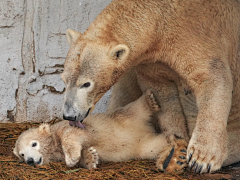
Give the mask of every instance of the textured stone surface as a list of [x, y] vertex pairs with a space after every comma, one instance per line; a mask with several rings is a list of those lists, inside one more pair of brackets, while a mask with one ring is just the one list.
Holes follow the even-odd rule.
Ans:
[[[65, 36], [66, 29], [70, 28], [82, 32], [86, 30], [89, 25], [102, 10], [105, 6], [109, 4], [111, 0], [83, 0], [81, 1], [73, 0], [0, 0], [0, 50], [1, 48], [0, 59], [1, 64], [0, 73], [0, 122], [15, 121], [13, 122], [32, 121], [39, 122], [49, 120], [55, 117], [62, 117], [62, 112], [63, 94], [65, 90], [65, 86], [60, 77], [60, 75], [63, 70], [63, 65], [69, 46], [67, 43]], [[95, 112], [104, 112], [110, 95], [109, 91], [101, 100], [96, 107]]]

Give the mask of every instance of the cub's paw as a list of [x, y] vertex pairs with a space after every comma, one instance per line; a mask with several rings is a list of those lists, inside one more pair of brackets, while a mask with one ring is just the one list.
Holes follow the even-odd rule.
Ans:
[[226, 137], [217, 138], [213, 138], [215, 137], [209, 135], [209, 137], [207, 138], [200, 137], [203, 139], [198, 139], [193, 135], [189, 143], [188, 149], [187, 152], [188, 166], [197, 173], [210, 173], [220, 169], [224, 161], [227, 157], [227, 134]]
[[98, 163], [99, 158], [98, 155], [97, 151], [93, 147], [89, 147], [91, 148], [85, 149], [82, 151], [82, 157], [80, 161], [80, 165], [85, 168], [90, 169], [96, 168]]
[[[72, 153], [68, 153], [66, 154], [65, 155], [65, 160], [66, 164], [68, 167], [72, 167], [76, 165], [79, 161], [80, 157], [80, 153], [76, 153], [77, 154]], [[80, 150], [78, 151], [80, 152]]]
[[63, 153], [64, 151], [66, 165], [69, 167], [73, 167], [74, 166], [78, 163], [81, 156], [81, 146], [74, 145], [76, 146], [71, 146], [67, 148], [64, 145], [63, 148]]
[[157, 102], [154, 96], [152, 91], [149, 89], [146, 91], [146, 100], [151, 110], [156, 112], [160, 110], [160, 106]]
[[180, 174], [184, 172], [184, 171], [187, 166], [187, 157], [186, 159], [187, 153], [187, 143], [185, 140], [176, 138], [175, 136], [172, 135], [166, 139], [169, 139], [170, 145], [166, 147], [166, 149], [159, 153], [156, 163], [156, 165], [159, 169], [168, 173]]

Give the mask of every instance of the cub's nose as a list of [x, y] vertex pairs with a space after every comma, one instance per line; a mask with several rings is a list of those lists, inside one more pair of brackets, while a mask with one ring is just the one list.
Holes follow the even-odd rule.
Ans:
[[76, 116], [72, 117], [73, 116], [65, 116], [63, 113], [63, 118], [64, 120], [75, 121], [76, 120]]
[[29, 158], [26, 163], [29, 165], [33, 165], [34, 163], [34, 159], [33, 158]]

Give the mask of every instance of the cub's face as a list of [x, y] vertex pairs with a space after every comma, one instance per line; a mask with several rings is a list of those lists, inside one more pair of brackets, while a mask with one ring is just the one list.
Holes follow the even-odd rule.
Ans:
[[67, 38], [70, 45], [71, 46], [66, 59], [64, 66], [64, 71], [62, 75], [62, 79], [66, 85], [65, 100], [63, 108], [63, 118], [66, 120], [78, 122], [74, 124], [79, 127], [84, 128], [84, 126], [80, 123], [88, 115], [90, 110], [93, 109], [95, 104], [102, 96], [106, 91], [110, 89], [113, 84], [117, 81], [119, 77], [124, 71], [126, 67], [127, 63], [125, 63], [130, 51], [126, 45], [119, 45], [108, 43], [102, 43], [84, 38], [81, 34], [77, 32], [72, 30], [67, 30]]
[[51, 139], [49, 128], [50, 127], [46, 124], [42, 124], [39, 128], [34, 129], [30, 129], [22, 133], [19, 137], [15, 144], [14, 153], [19, 159], [20, 163], [25, 161], [28, 165], [42, 165], [49, 162], [48, 158], [46, 158], [47, 147], [46, 149], [46, 147], [50, 145]]

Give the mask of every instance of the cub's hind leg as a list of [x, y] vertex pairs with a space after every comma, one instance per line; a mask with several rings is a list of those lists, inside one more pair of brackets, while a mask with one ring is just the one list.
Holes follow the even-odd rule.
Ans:
[[182, 173], [187, 166], [186, 151], [187, 147], [187, 143], [184, 139], [179, 139], [173, 135], [167, 136], [163, 134], [156, 135], [151, 133], [142, 138], [139, 147], [139, 153], [140, 158], [147, 159], [156, 159], [156, 164], [157, 168], [165, 172], [178, 174]]
[[[176, 173], [178, 174], [183, 172], [185, 167], [187, 166], [186, 151], [187, 147], [187, 143], [184, 139], [180, 139], [174, 135], [169, 135], [161, 134], [157, 135], [154, 133], [148, 133], [141, 141], [139, 150], [140, 150], [140, 158], [155, 159], [156, 157], [156, 166], [161, 170], [172, 173]], [[145, 96], [148, 106], [152, 112], [156, 112], [160, 110], [160, 107], [156, 101], [156, 100], [151, 90], [147, 90]]]
[[[161, 105], [161, 111], [157, 113], [154, 117], [154, 122], [157, 121], [162, 133], [169, 135], [175, 134], [180, 137], [188, 141], [189, 137], [188, 132], [186, 126], [186, 120], [184, 115], [179, 97], [179, 93], [176, 82], [175, 83], [176, 76], [170, 68], [160, 63], [153, 63], [155, 64], [143, 65], [136, 66], [136, 70], [140, 88], [144, 93], [147, 89], [151, 88], [154, 94], [156, 99]], [[156, 73], [158, 74], [156, 79]], [[148, 78], [151, 77], [151, 80]]]
[[186, 141], [182, 139], [180, 139], [172, 135], [166, 137], [167, 141], [169, 144], [169, 145], [165, 147], [162, 151], [160, 151], [156, 160], [156, 165], [159, 169], [167, 172], [170, 173], [180, 174], [184, 172], [184, 170], [187, 166], [187, 157], [186, 159], [187, 152], [186, 154], [187, 149], [187, 145], [188, 145]]

